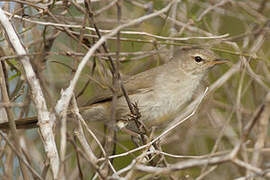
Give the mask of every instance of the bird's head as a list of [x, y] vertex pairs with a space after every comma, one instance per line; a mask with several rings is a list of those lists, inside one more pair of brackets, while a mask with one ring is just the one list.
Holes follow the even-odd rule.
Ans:
[[210, 68], [218, 64], [222, 64], [228, 62], [228, 60], [218, 58], [213, 51], [205, 49], [193, 48], [191, 49], [186, 49], [178, 51], [175, 56], [175, 60], [178, 62], [179, 62], [180, 67], [186, 72], [190, 74], [196, 75], [197, 74], [203, 74], [207, 72]]

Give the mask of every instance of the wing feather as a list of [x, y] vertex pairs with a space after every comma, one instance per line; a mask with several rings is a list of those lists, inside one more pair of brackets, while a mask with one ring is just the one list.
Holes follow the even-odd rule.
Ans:
[[[125, 88], [129, 96], [130, 95], [135, 94], [141, 92], [139, 91], [152, 90], [155, 81], [156, 73], [156, 72], [160, 70], [161, 66], [158, 66], [158, 67], [145, 71], [128, 78], [128, 79], [123, 81], [124, 85]], [[87, 105], [95, 104], [97, 103], [109, 101], [112, 99], [113, 95], [111, 91], [112, 90], [107, 89], [103, 91], [98, 93], [92, 98], [88, 101]], [[120, 91], [117, 96], [119, 97], [123, 96], [123, 95], [122, 91]]]

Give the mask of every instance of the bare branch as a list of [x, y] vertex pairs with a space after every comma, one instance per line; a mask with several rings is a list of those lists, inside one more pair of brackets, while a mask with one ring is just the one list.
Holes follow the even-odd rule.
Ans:
[[[52, 129], [52, 126], [55, 120], [55, 116], [48, 111], [46, 103], [39, 81], [36, 76], [29, 59], [26, 55], [20, 59], [25, 71], [26, 77], [31, 88], [32, 92], [32, 97], [37, 109], [40, 128], [43, 141], [45, 150], [47, 154], [47, 156], [50, 160], [50, 164], [52, 169], [54, 178], [56, 178], [58, 173], [59, 165], [59, 161], [58, 152], [56, 146]], [[0, 7], [0, 20], [1, 24], [5, 31], [7, 37], [10, 44], [14, 50], [18, 55], [23, 55], [27, 53], [20, 41], [14, 29], [6, 16]]]

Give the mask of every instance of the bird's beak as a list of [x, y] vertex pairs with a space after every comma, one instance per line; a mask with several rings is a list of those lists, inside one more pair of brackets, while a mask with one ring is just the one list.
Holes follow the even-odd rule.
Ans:
[[216, 59], [214, 60], [209, 62], [210, 65], [222, 64], [230, 62], [226, 59]]

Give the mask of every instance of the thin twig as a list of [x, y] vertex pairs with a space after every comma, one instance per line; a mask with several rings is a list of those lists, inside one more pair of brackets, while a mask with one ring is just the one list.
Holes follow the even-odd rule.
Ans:
[[40, 173], [36, 172], [34, 168], [30, 166], [28, 162], [23, 158], [21, 156], [19, 151], [18, 153], [18, 149], [11, 143], [6, 135], [0, 130], [0, 134], [5, 140], [10, 147], [20, 160], [31, 172], [34, 176], [34, 177], [40, 179], [44, 179], [38, 174]]
[[[30, 60], [27, 56], [21, 57], [21, 62], [25, 70], [26, 78], [27, 79], [32, 91], [32, 97], [37, 109], [40, 128], [46, 154], [50, 161], [50, 163], [53, 173], [53, 178], [57, 178], [59, 167], [59, 160], [58, 153], [55, 142], [54, 138], [54, 134], [52, 130], [52, 125], [55, 119], [54, 114], [49, 113], [43, 93], [40, 84], [32, 67]], [[14, 29], [6, 16], [0, 7], [0, 20], [3, 27], [7, 35], [10, 44], [17, 54], [22, 55], [27, 53], [20, 41]]]

